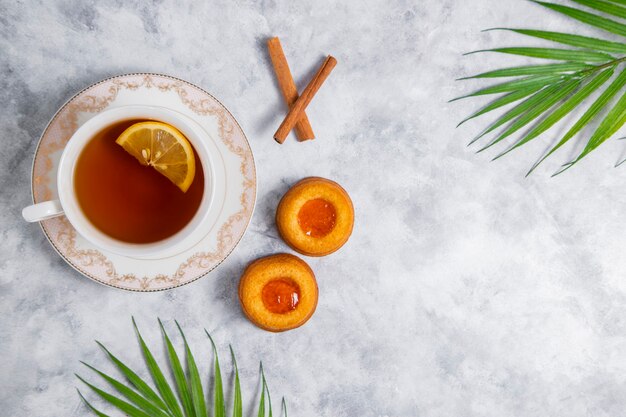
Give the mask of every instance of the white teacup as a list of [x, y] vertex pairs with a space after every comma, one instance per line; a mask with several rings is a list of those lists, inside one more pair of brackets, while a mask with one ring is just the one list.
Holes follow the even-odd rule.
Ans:
[[[73, 134], [64, 148], [59, 164], [57, 174], [58, 200], [47, 201], [26, 207], [22, 212], [24, 219], [30, 222], [37, 222], [64, 214], [79, 234], [94, 245], [116, 254], [141, 259], [158, 259], [173, 256], [193, 247], [210, 231], [214, 217], [211, 208], [215, 187], [215, 175], [211, 158], [211, 140], [204, 129], [188, 117], [178, 112], [162, 107], [139, 105], [130, 105], [103, 111], [86, 122]], [[143, 244], [127, 243], [108, 236], [93, 225], [81, 210], [75, 193], [74, 182], [74, 172], [77, 160], [85, 145], [103, 129], [118, 122], [134, 119], [155, 120], [170, 124], [182, 132], [194, 147], [202, 166], [204, 174], [204, 192], [199, 208], [190, 222], [182, 229], [173, 235], [160, 241]]]

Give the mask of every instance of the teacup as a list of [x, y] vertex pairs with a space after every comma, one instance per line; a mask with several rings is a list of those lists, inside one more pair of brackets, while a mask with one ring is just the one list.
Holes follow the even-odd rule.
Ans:
[[[215, 186], [215, 175], [211, 158], [210, 138], [202, 127], [186, 116], [176, 111], [162, 107], [142, 105], [129, 105], [104, 111], [93, 117], [76, 130], [65, 146], [59, 162], [56, 180], [58, 191], [58, 200], [42, 202], [24, 208], [22, 212], [24, 219], [30, 222], [37, 222], [63, 215], [82, 237], [94, 245], [112, 253], [139, 259], [158, 259], [170, 257], [188, 250], [201, 240], [209, 232], [214, 219], [210, 215]], [[184, 135], [193, 146], [204, 175], [204, 187], [202, 197], [197, 210], [189, 222], [181, 229], [171, 236], [155, 242], [145, 243], [130, 243], [109, 236], [93, 224], [81, 209], [76, 193], [75, 184], [75, 171], [77, 162], [86, 145], [100, 132], [109, 126], [129, 120], [151, 120], [163, 122], [173, 126]]]

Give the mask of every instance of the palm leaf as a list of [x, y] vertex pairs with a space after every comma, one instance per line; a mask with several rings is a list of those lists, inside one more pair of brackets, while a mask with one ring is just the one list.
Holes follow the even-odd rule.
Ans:
[[169, 414], [165, 412], [150, 401], [122, 383], [88, 364], [81, 361], [82, 364], [98, 374], [104, 379], [117, 391], [129, 400], [134, 405], [148, 414], [154, 417], [169, 417]]
[[136, 389], [140, 392], [147, 398], [156, 404], [162, 409], [167, 409], [166, 405], [154, 390], [134, 372], [113, 355], [108, 349], [99, 342], [95, 341], [105, 352], [118, 369]]
[[[495, 28], [490, 30], [505, 30], [571, 47], [567, 49], [545, 47], [514, 47], [485, 49], [477, 52], [488, 51], [556, 61], [548, 64], [526, 65], [497, 69], [464, 78], [494, 79], [508, 77], [517, 77], [506, 82], [488, 86], [460, 98], [474, 97], [492, 94], [502, 94], [494, 100], [464, 119], [459, 125], [509, 104], [519, 101], [516, 105], [501, 115], [469, 143], [471, 144], [507, 123], [506, 127], [477, 152], [482, 151], [515, 134], [519, 135], [506, 150], [497, 155], [496, 159], [540, 136], [565, 117], [584, 105], [592, 95], [598, 94], [592, 103], [567, 131], [565, 135], [543, 156], [532, 166], [527, 175], [546, 159], [595, 120], [612, 99], [626, 87], [626, 71], [622, 68], [626, 62], [626, 43], [590, 36], [544, 30], [512, 28]], [[626, 122], [626, 98], [622, 97], [600, 122], [578, 157], [563, 166], [557, 173], [568, 169], [602, 144], [618, 131]], [[543, 7], [600, 30], [626, 37], [626, 24], [616, 20], [573, 7], [542, 1], [531, 0]], [[576, 4], [626, 20], [626, 0], [571, 0]], [[520, 134], [521, 128], [536, 123], [526, 132]], [[610, 83], [614, 73], [618, 74]]]
[[141, 335], [133, 317], [132, 321], [143, 353], [144, 359], [159, 393], [171, 412], [176, 417], [183, 417], [182, 411], [170, 386], [163, 374], [156, 361]]
[[510, 126], [493, 141], [479, 150], [480, 152], [490, 147], [506, 138], [531, 122], [564, 98], [576, 88], [581, 82], [577, 80], [571, 80], [561, 86], [557, 90], [535, 106], [530, 109], [513, 122]]
[[536, 3], [570, 17], [584, 23], [617, 35], [626, 36], [626, 25], [603, 17], [574, 8], [546, 2], [530, 0]]
[[[514, 67], [491, 71], [468, 77], [460, 78], [459, 80], [482, 78], [511, 77], [529, 75], [547, 75], [562, 74], [568, 72], [584, 70], [593, 68], [593, 66], [583, 63], [567, 62], [565, 63], [524, 66]], [[625, 53], [626, 51], [626, 44], [625, 46]]]
[[567, 78], [566, 75], [557, 74], [559, 75], [554, 75], [532, 76], [499, 84], [479, 90], [468, 95], [451, 100], [453, 101], [469, 97], [484, 95], [496, 94], [506, 92], [519, 91], [517, 90], [536, 87], [542, 87]]
[[609, 41], [602, 39], [564, 33], [547, 31], [522, 29], [499, 28], [489, 29], [490, 30], [504, 30], [509, 31], [554, 42], [581, 48], [585, 48], [591, 50], [615, 53], [626, 53], [626, 45], [618, 42]]
[[600, 0], [573, 0], [574, 2], [593, 9], [621, 18], [626, 18], [626, 8], [621, 6]]
[[626, 85], [626, 69], [621, 72], [609, 86], [594, 102], [578, 121], [574, 124], [557, 144], [544, 156], [537, 162], [533, 166], [526, 175], [528, 176], [535, 168], [573, 137], [592, 120], [593, 120], [615, 95], [619, 91]]
[[579, 62], [604, 62], [613, 58], [612, 56], [603, 52], [564, 49], [552, 48], [524, 47], [509, 47], [503, 48], [488, 49], [475, 51], [465, 54], [466, 55], [483, 52], [492, 52], [517, 55], [543, 59], [544, 59]]
[[88, 407], [90, 409], [97, 415], [100, 417], [111, 417], [106, 414], [103, 413], [97, 409], [90, 403], [89, 403], [79, 390], [77, 388], [77, 392], [80, 397], [83, 401]]
[[151, 417], [150, 415], [138, 408], [133, 405], [110, 394], [96, 387], [85, 380], [83, 378], [76, 374], [76, 377], [82, 382], [90, 388], [99, 396], [104, 400], [117, 408], [126, 414], [130, 417]]
[[212, 337], [205, 329], [205, 332], [209, 339], [211, 343], [214, 355], [214, 412], [213, 417], [225, 417], [225, 409], [224, 400], [223, 385], [222, 381], [218, 355], [216, 347]]
[[204, 398], [204, 393], [200, 376], [196, 363], [185, 336], [180, 326], [176, 321], [176, 324], [182, 337], [186, 353], [187, 363], [187, 369], [189, 376], [188, 382], [190, 386], [192, 401], [196, 417], [201, 417], [207, 416], [206, 404]]
[[259, 409], [257, 415], [259, 417], [265, 417], [265, 388], [263, 387], [262, 389], [260, 401], [259, 405]]
[[470, 145], [482, 137], [508, 122], [525, 113], [531, 109], [534, 108], [543, 102], [560, 89], [562, 82], [543, 89], [517, 105], [508, 111], [470, 142]]
[[241, 392], [239, 375], [238, 368], [234, 352], [231, 345], [230, 350], [231, 356], [235, 373], [234, 386], [233, 412], [233, 417], [242, 417], [243, 415], [242, 397]]
[[496, 157], [496, 159], [532, 140], [551, 127], [574, 109], [586, 98], [595, 91], [609, 79], [613, 73], [613, 68], [610, 68], [600, 73], [582, 88], [574, 94], [561, 106], [536, 126], [513, 146]]
[[582, 152], [579, 157], [575, 159], [572, 163], [577, 163], [580, 159], [594, 150], [607, 139], [619, 130], [626, 120], [626, 93], [622, 95], [617, 103], [605, 117], [589, 140], [585, 148]]
[[541, 89], [544, 86], [533, 86], [509, 93], [498, 98], [482, 109], [474, 113], [459, 123], [457, 127], [469, 120], [494, 110], [521, 99], [530, 95]]
[[272, 417], [272, 405], [270, 393], [268, 388], [263, 370], [262, 371], [263, 388], [266, 391], [268, 400], [268, 417]]
[[[153, 382], [156, 387], [156, 391], [126, 365], [113, 355], [103, 345], [99, 343], [111, 361], [126, 379], [129, 385], [83, 362], [85, 366], [100, 376], [117, 394], [105, 391], [78, 375], [75, 376], [97, 396], [129, 417], [175, 417], [184, 411], [184, 417], [208, 417], [207, 408], [204, 401], [205, 395], [196, 363], [181, 327], [175, 322], [181, 335], [186, 354], [187, 374], [185, 374], [181, 361], [171, 340], [168, 335], [162, 322], [158, 320], [177, 393], [183, 405], [182, 411], [171, 388], [166, 378], [140, 333], [133, 318], [133, 325], [146, 363]], [[212, 377], [215, 382], [211, 404], [213, 409], [212, 417], [225, 417], [226, 413], [222, 379], [218, 353], [214, 340], [205, 330], [211, 344], [214, 362]], [[234, 351], [230, 348], [235, 375], [234, 384], [233, 417], [243, 417], [243, 407], [239, 374]], [[259, 416], [265, 416], [265, 408], [269, 406], [269, 417], [273, 415], [270, 395], [261, 364], [261, 397], [259, 403]], [[77, 390], [79, 395], [89, 409], [99, 417], [110, 417], [96, 408]]]
[[264, 375], [262, 363], [261, 362], [260, 369], [262, 377], [262, 382], [261, 393], [258, 412], [256, 417], [265, 417], [265, 396], [266, 388]]
[[189, 386], [185, 376], [185, 373], [175, 349], [160, 319], [158, 320], [164, 340], [166, 344], [170, 366], [173, 372], [178, 395], [182, 403], [184, 412], [186, 416], [194, 416], [193, 401], [191, 395]]

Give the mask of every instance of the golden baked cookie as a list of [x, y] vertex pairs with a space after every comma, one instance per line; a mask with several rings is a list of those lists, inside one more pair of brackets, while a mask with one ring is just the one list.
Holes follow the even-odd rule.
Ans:
[[322, 256], [327, 255], [337, 250], [346, 243], [352, 232], [354, 220], [354, 211], [351, 199], [345, 190], [338, 184], [330, 180], [318, 177], [309, 177], [298, 182], [283, 196], [277, 208], [276, 221], [279, 233], [285, 242], [297, 252], [310, 256]]
[[247, 267], [242, 276], [239, 285], [239, 297], [244, 313], [254, 324], [263, 329], [275, 332], [279, 332], [299, 327], [307, 321], [315, 311], [318, 299], [318, 289], [316, 280], [313, 272], [306, 262], [296, 256], [288, 254], [277, 254], [256, 260]]

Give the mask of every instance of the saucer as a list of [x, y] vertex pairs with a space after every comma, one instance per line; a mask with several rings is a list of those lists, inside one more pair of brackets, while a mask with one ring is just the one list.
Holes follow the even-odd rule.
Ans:
[[256, 195], [256, 172], [251, 148], [241, 128], [233, 116], [218, 100], [202, 89], [190, 83], [170, 76], [148, 73], [141, 73], [112, 77], [94, 84], [78, 93], [59, 109], [46, 128], [37, 146], [32, 173], [32, 185], [33, 201], [37, 203], [57, 198], [56, 174], [60, 158], [66, 143], [79, 126], [103, 110], [123, 106], [140, 104], [165, 107], [183, 113], [201, 126], [211, 139], [219, 169], [216, 175], [224, 181], [223, 193], [219, 200], [221, 207], [209, 232], [191, 249], [170, 258], [155, 260], [142, 260], [113, 254], [91, 244], [80, 236], [64, 216], [42, 221], [40, 225], [50, 243], [67, 263], [82, 274], [102, 284], [126, 290], [149, 292], [174, 288], [191, 282], [205, 275], [219, 265], [235, 248], [244, 234], [252, 216]]

